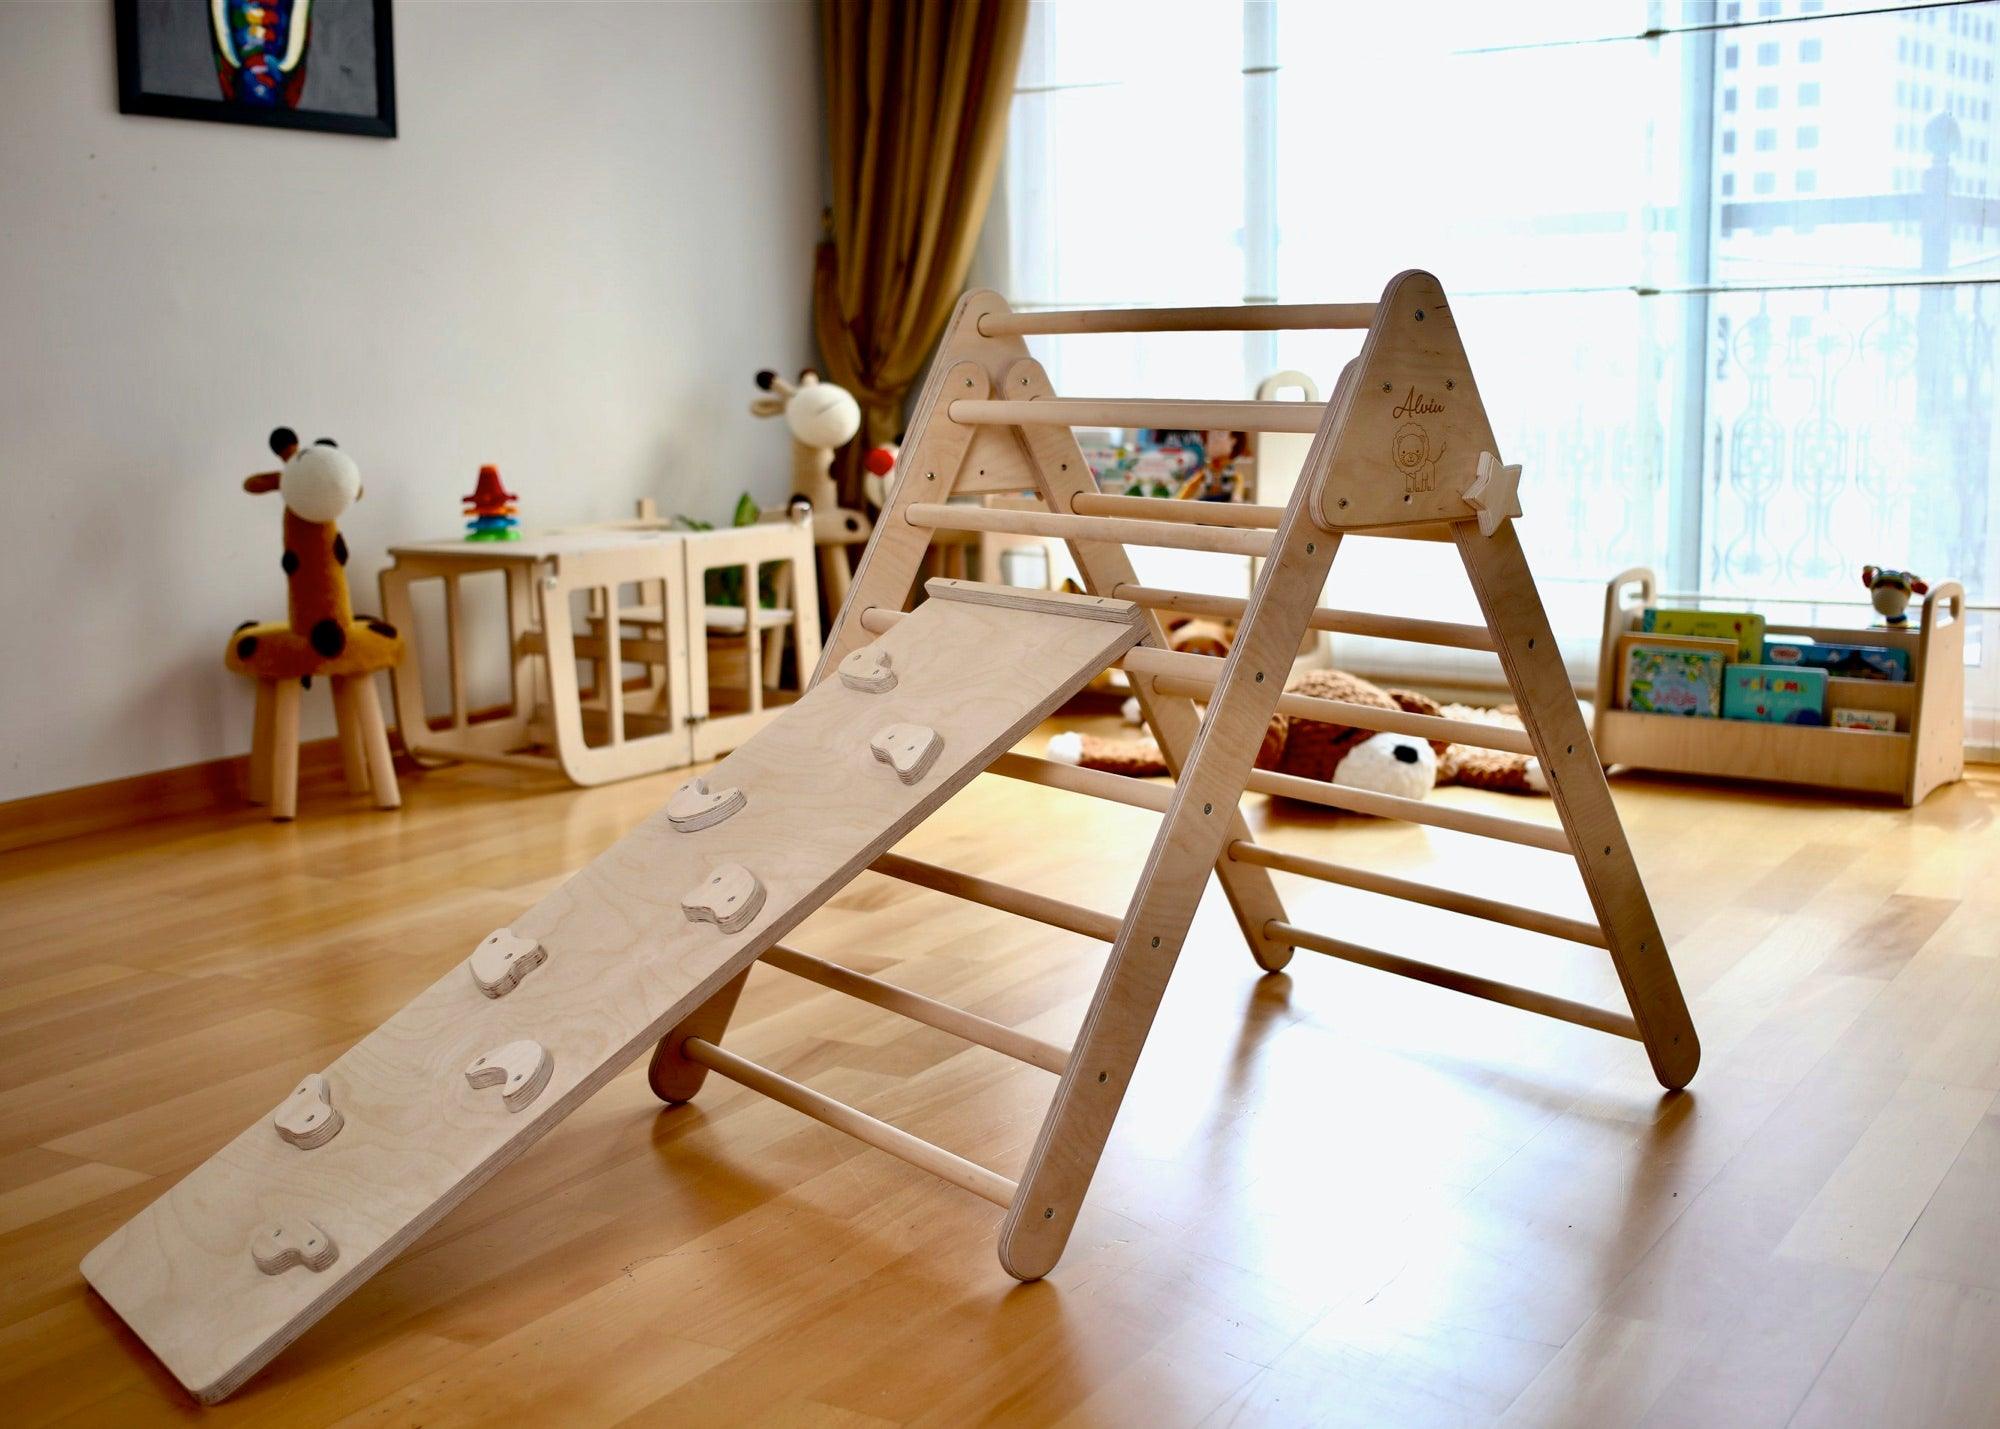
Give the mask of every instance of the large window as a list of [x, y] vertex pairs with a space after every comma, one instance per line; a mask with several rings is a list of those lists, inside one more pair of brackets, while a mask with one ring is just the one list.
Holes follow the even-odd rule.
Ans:
[[[1654, 565], [1669, 589], [1825, 603], [1828, 618], [1859, 618], [1830, 604], [1862, 597], [1858, 569], [1868, 561], [1961, 580], [1974, 603], [2000, 602], [2000, 77], [2000, 4], [1641, 3], [1613, 0], [1368, 5], [1312, 0], [1050, 0], [1035, 7], [1012, 122], [1005, 210], [1010, 297], [1037, 306], [1339, 299], [1373, 295], [1400, 268], [1429, 267], [1445, 281], [1507, 459], [1525, 464], [1523, 534], [1560, 624], [1586, 646], [1600, 580], [1626, 565]], [[1328, 388], [1358, 340], [1351, 333], [1066, 339], [1039, 347], [1061, 391], [1236, 396], [1276, 369], [1301, 368]], [[2000, 706], [1991, 641], [1970, 626], [1974, 707]]]

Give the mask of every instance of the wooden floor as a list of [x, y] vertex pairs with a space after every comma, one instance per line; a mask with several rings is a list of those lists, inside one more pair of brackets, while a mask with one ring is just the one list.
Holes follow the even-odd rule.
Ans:
[[[1994, 1425], [2000, 1411], [2000, 777], [1991, 769], [1913, 811], [1632, 779], [1615, 785], [1707, 1048], [1691, 1093], [1662, 1096], [1637, 1045], [1302, 953], [1287, 974], [1261, 978], [1211, 890], [1067, 1258], [1047, 1282], [1017, 1286], [995, 1263], [996, 1209], [718, 1078], [693, 1106], [664, 1112], [634, 1066], [211, 1415], [223, 1423], [776, 1423]], [[198, 1412], [79, 1279], [84, 1251], [663, 799], [680, 775], [579, 792], [500, 771], [457, 769], [408, 779], [400, 814], [326, 794], [287, 827], [245, 815], [179, 820], [0, 857], [0, 1396], [8, 1422], [160, 1423]], [[761, 967], [727, 1041], [741, 1051], [1013, 1175], [1035, 1134], [1054, 1078]], [[794, 937], [799, 946], [1067, 1043], [1095, 980], [1103, 946], [867, 874]], [[1117, 912], [1145, 854], [1154, 816], [986, 777], [902, 846], [912, 854]], [[1378, 945], [1609, 1003], [1617, 989], [1599, 952], [1279, 875], [1294, 919]], [[1557, 856], [1433, 830], [1263, 805], [1252, 817], [1297, 848], [1583, 912], [1576, 876]], [[1438, 798], [1550, 820], [1548, 803], [1451, 789]]]

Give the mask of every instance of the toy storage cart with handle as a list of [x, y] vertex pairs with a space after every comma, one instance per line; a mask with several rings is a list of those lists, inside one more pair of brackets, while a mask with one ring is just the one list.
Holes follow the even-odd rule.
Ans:
[[[807, 696], [486, 945], [326, 1071], [323, 1086], [346, 1126], [312, 1151], [261, 1121], [89, 1255], [85, 1275], [194, 1393], [213, 1399], [230, 1390], [650, 1044], [652, 1086], [668, 1102], [686, 1101], [716, 1071], [996, 1203], [1000, 1264], [1024, 1280], [1046, 1275], [1060, 1260], [1212, 870], [1230, 902], [1258, 969], [1279, 970], [1302, 948], [1638, 1041], [1664, 1087], [1686, 1086], [1700, 1060], [1696, 1034], [1514, 530], [1516, 469], [1501, 465], [1442, 287], [1428, 273], [1406, 272], [1374, 304], [1017, 315], [989, 291], [961, 300], [919, 401], [901, 469]], [[1057, 1081], [1039, 1137], [1016, 1176], [983, 1167], [747, 1059], [725, 1045], [728, 1021], [750, 967], [759, 960], [1047, 1070]], [[867, 868], [1109, 943], [1109, 953], [1074, 1045], [1064, 1048], [780, 943], [807, 914]], [[891, 852], [892, 845], [980, 770], [1159, 812], [1162, 821], [1122, 919]], [[1057, 399], [1021, 339], [1029, 333], [1300, 327], [1365, 329], [1364, 344], [1326, 404]], [[1575, 862], [1596, 915], [1589, 921], [1293, 854], [1254, 842], [1238, 801], [1250, 790], [1501, 839]], [[1309, 930], [1289, 920], [1270, 870], [1355, 886], [1605, 950], [1624, 990], [1627, 1009], [1593, 1006]], [[1266, 723], [1277, 713], [1538, 754], [1560, 823], [1536, 823], [1254, 770]], [[1293, 499], [1282, 509], [1101, 496], [1070, 430], [1074, 424], [1314, 432]], [[1521, 710], [1526, 733], [1281, 693], [1307, 630], [1352, 631], [1497, 652]], [[1328, 570], [1347, 531], [1452, 544], [1469, 572], [1485, 624], [1449, 624], [1319, 607]], [[1165, 787], [1023, 757], [1008, 747], [1086, 680], [1113, 664], [1126, 670], [1176, 778]], [[1002, 530], [1064, 539], [1091, 588], [1083, 597], [934, 580], [929, 601], [904, 613], [933, 531]], [[1133, 577], [1127, 543], [1252, 555], [1264, 566], [1247, 600], [1140, 585]], [[1226, 659], [1167, 651], [1154, 611], [1237, 616], [1239, 636]], [[1042, 510], [997, 511], [950, 502], [955, 495], [1036, 490]]]
[[1626, 708], [1618, 667], [1620, 636], [1640, 629], [1643, 610], [1657, 602], [1654, 572], [1636, 567], [1613, 578], [1607, 588], [1596, 696], [1594, 738], [1605, 765], [1739, 779], [1804, 784], [1896, 798], [1913, 808], [1939, 786], [1963, 778], [1964, 644], [1964, 592], [1957, 582], [1941, 582], [1927, 593], [1918, 624], [1901, 629], [1791, 624], [1773, 618], [1769, 631], [1837, 643], [1892, 646], [1908, 653], [1911, 679], [1901, 682], [1830, 678], [1828, 704], [1884, 711], [1894, 716], [1895, 729], [1879, 731], [1642, 713]]

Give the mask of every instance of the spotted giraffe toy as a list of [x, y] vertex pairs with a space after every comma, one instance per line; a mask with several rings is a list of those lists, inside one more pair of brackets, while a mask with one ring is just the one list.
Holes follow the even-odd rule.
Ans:
[[270, 433], [270, 446], [284, 463], [280, 471], [252, 474], [242, 484], [253, 495], [278, 490], [284, 503], [282, 565], [288, 585], [288, 616], [284, 622], [245, 622], [231, 634], [224, 658], [228, 669], [258, 681], [256, 723], [251, 762], [251, 799], [269, 805], [275, 818], [288, 821], [296, 810], [299, 692], [321, 674], [331, 682], [347, 784], [352, 793], [373, 792], [378, 807], [398, 808], [400, 797], [373, 679], [374, 673], [398, 664], [405, 645], [394, 627], [373, 617], [353, 615], [345, 572], [348, 550], [335, 522], [362, 495], [358, 466], [328, 438], [303, 447], [292, 430], [281, 427]]
[[244, 490], [256, 494], [278, 490], [284, 502], [282, 567], [288, 584], [288, 619], [284, 622], [246, 622], [232, 634], [225, 662], [230, 670], [255, 678], [309, 680], [313, 675], [342, 676], [368, 674], [395, 665], [402, 654], [402, 640], [395, 628], [373, 617], [354, 617], [344, 570], [349, 552], [334, 523], [362, 495], [358, 466], [328, 438], [303, 447], [290, 429], [281, 427], [270, 433], [270, 446], [285, 464], [280, 471], [259, 473], [244, 479]]

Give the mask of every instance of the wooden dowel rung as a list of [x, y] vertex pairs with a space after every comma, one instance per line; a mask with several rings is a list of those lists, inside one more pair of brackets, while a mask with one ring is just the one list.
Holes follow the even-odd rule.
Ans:
[[1231, 859], [1445, 910], [1600, 948], [1609, 947], [1601, 927], [1589, 922], [1392, 875], [1340, 865], [1243, 840], [1233, 840], [1227, 851]]
[[1174, 791], [1167, 785], [1010, 752], [999, 756], [985, 772], [1095, 797], [1159, 813], [1166, 813]]
[[1242, 503], [1184, 500], [1089, 493], [1080, 493], [1071, 498], [1070, 509], [1074, 514], [1114, 517], [1126, 516], [1185, 524], [1244, 529], [1276, 530], [1282, 521], [1286, 508]]
[[1063, 1048], [953, 1006], [778, 943], [761, 955], [761, 960], [791, 974], [1058, 1075], [1065, 1069], [1070, 1054]]
[[884, 608], [871, 606], [861, 610], [858, 618], [863, 629], [872, 634], [880, 635], [904, 618], [906, 612], [888, 610]]
[[1190, 429], [1313, 434], [1319, 430], [1326, 408], [1322, 402], [1064, 398], [1037, 398], [1026, 400], [958, 399], [948, 405], [949, 420], [960, 425], [1038, 426]]
[[701, 1038], [689, 1037], [679, 1045], [683, 1056], [768, 1097], [1003, 1207], [1011, 1206], [1016, 1184], [1003, 1176]]
[[1266, 923], [1266, 935], [1275, 941], [1506, 1005], [1634, 1040], [1641, 1040], [1634, 1018], [1602, 1008], [1320, 935], [1279, 920]]
[[995, 509], [961, 504], [916, 503], [907, 508], [906, 519], [914, 525], [935, 530], [988, 531], [1059, 538], [1074, 541], [1111, 542], [1253, 556], [1267, 556], [1272, 542], [1270, 533], [1226, 528], [1179, 526], [1163, 521], [1087, 516], [1041, 511]]
[[1373, 302], [1333, 304], [1282, 304], [1120, 309], [1081, 309], [983, 314], [977, 321], [978, 330], [985, 336], [1111, 333], [1309, 330], [1316, 329], [1365, 329], [1373, 324], [1376, 306]]
[[[1534, 748], [1525, 731], [1499, 726], [1296, 694], [1281, 695], [1277, 709], [1282, 713], [1306, 719], [1508, 752], [1532, 756]], [[1119, 663], [1127, 672], [1154, 676], [1157, 689], [1166, 694], [1205, 700], [1211, 695], [1224, 661], [1219, 657], [1141, 647], [1131, 650]]]
[[1261, 770], [1251, 770], [1248, 786], [1252, 791], [1378, 816], [1473, 834], [1565, 854], [1574, 852], [1561, 827], [1491, 815], [1421, 800], [1344, 787], [1312, 779]]
[[[1483, 626], [1426, 620], [1320, 607], [1313, 612], [1310, 623], [1315, 630], [1403, 640], [1456, 648], [1490, 651], [1496, 649], [1491, 633]], [[1109, 594], [1157, 610], [1168, 610], [1184, 614], [1239, 619], [1247, 608], [1247, 600], [1120, 582]]]
[[891, 853], [884, 853], [871, 866], [874, 871], [899, 880], [1105, 942], [1115, 941], [1122, 926], [1117, 917], [988, 879]]

